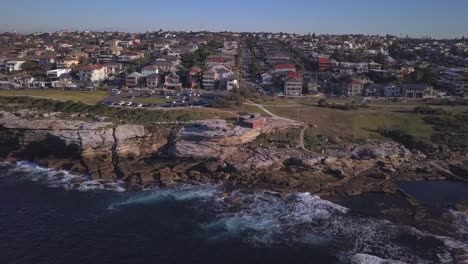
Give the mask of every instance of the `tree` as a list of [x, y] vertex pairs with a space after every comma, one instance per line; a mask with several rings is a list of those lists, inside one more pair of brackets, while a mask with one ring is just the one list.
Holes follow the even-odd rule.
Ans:
[[21, 70], [26, 71], [32, 71], [38, 68], [39, 66], [36, 62], [32, 61], [27, 61], [22, 64], [21, 65]]
[[375, 56], [374, 60], [375, 62], [381, 64], [381, 65], [385, 65], [386, 63], [386, 56], [381, 52], [380, 52]]
[[429, 67], [428, 67], [424, 69], [423, 74], [421, 80], [426, 84], [431, 85], [433, 81], [433, 73], [431, 68]]

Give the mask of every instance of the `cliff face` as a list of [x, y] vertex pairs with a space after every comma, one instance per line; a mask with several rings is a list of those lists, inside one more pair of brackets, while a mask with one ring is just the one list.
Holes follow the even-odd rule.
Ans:
[[48, 167], [61, 168], [77, 172], [89, 174], [93, 179], [112, 179], [116, 178], [123, 179], [130, 177], [136, 172], [131, 163], [141, 163], [143, 157], [147, 157], [159, 152], [167, 145], [176, 127], [158, 126], [126, 125], [114, 126], [110, 123], [102, 122], [92, 122], [58, 119], [26, 119], [7, 112], [0, 112], [0, 145], [4, 146], [0, 149], [0, 158], [14, 160], [30, 160]]
[[230, 157], [237, 152], [240, 145], [254, 140], [261, 132], [228, 124], [225, 120], [211, 120], [203, 121], [181, 127], [177, 125], [115, 125], [107, 122], [92, 122], [62, 119], [58, 113], [56, 117], [27, 116], [20, 113], [0, 112], [0, 159], [11, 160], [28, 160], [50, 168], [58, 168], [89, 175], [93, 179], [121, 179], [130, 183], [143, 184], [160, 181], [160, 170], [167, 164], [176, 165], [187, 160], [194, 166], [201, 162], [208, 160], [222, 161]]

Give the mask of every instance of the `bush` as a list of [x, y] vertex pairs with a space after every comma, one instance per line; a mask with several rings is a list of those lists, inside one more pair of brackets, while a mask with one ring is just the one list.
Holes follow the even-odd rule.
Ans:
[[8, 105], [16, 105], [10, 109], [13, 110], [20, 108], [35, 109], [53, 112], [62, 112], [67, 114], [78, 113], [86, 113], [97, 116], [106, 116], [112, 121], [116, 122], [133, 123], [145, 124], [155, 122], [169, 122], [182, 120], [183, 121], [198, 119], [205, 119], [211, 117], [209, 113], [206, 114], [192, 111], [171, 111], [155, 110], [135, 109], [112, 107], [103, 104], [89, 105], [77, 102], [69, 101], [64, 102], [46, 99], [40, 99], [24, 97], [0, 97], [0, 103], [4, 108], [8, 108]]
[[393, 130], [379, 129], [378, 132], [382, 135], [402, 144], [407, 148], [413, 150], [418, 150], [426, 154], [430, 154], [435, 152], [438, 151], [438, 148], [431, 144], [423, 142], [423, 141], [417, 139], [413, 136], [403, 131], [399, 130]]
[[321, 98], [318, 102], [318, 106], [323, 107], [328, 107], [329, 104], [327, 100], [322, 98], [322, 100]]
[[443, 109], [441, 108], [432, 108], [428, 106], [418, 106], [413, 108], [413, 112], [415, 113], [431, 115], [443, 115], [448, 113]]

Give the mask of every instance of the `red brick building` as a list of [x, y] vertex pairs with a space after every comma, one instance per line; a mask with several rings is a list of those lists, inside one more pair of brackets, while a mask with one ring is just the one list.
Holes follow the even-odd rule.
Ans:
[[321, 71], [329, 71], [331, 67], [331, 61], [330, 56], [326, 55], [320, 55], [318, 58], [318, 70]]

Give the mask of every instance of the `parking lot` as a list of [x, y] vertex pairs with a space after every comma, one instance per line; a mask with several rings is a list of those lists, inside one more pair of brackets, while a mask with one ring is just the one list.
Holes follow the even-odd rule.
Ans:
[[141, 90], [131, 90], [127, 91], [113, 90], [110, 95], [101, 100], [100, 102], [112, 106], [141, 107], [163, 108], [180, 107], [207, 106], [211, 100], [215, 98], [216, 95], [208, 92], [200, 92], [192, 90], [178, 91], [166, 90], [168, 91], [158, 91], [147, 89], [143, 89]]

